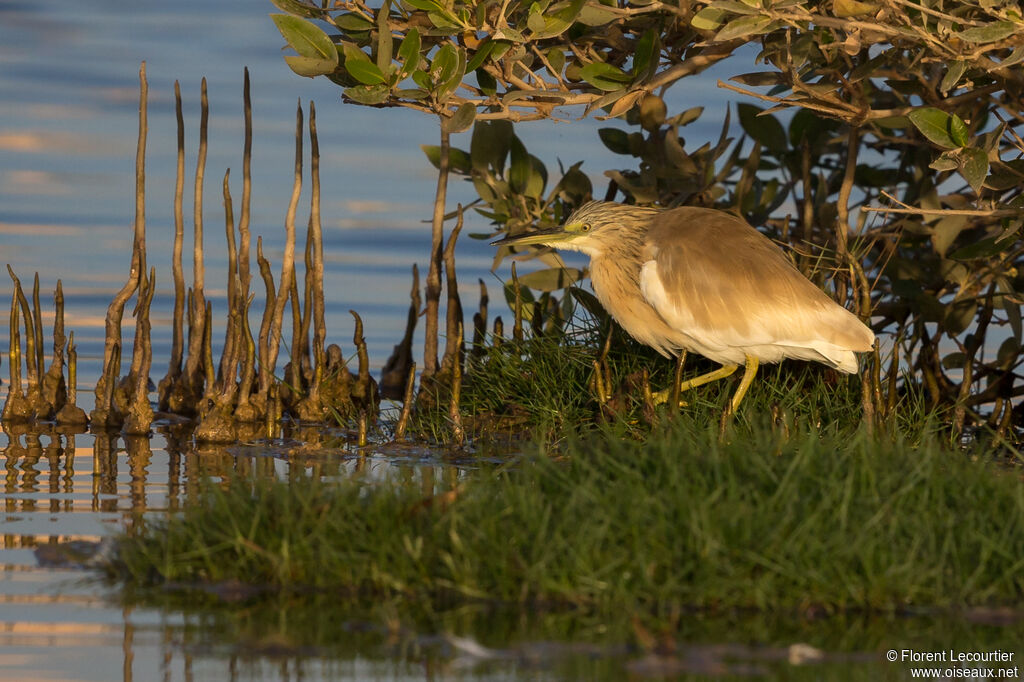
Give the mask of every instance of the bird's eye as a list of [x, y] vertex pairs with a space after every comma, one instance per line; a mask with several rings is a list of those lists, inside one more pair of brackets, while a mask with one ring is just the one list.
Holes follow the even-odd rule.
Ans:
[[581, 231], [585, 233], [590, 231], [592, 228], [591, 224], [587, 223], [584, 223], [581, 227]]

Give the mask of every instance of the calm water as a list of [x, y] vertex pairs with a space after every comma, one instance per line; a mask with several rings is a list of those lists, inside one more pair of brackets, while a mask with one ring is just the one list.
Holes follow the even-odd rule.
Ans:
[[[39, 271], [45, 299], [61, 276], [67, 299], [68, 327], [75, 330], [81, 359], [80, 380], [90, 386], [98, 375], [104, 308], [127, 276], [133, 215], [139, 62], [146, 60], [150, 86], [147, 201], [149, 262], [157, 268], [158, 288], [154, 303], [154, 373], [162, 377], [170, 344], [172, 211], [176, 147], [172, 82], [180, 80], [186, 107], [186, 174], [194, 173], [198, 136], [200, 79], [207, 77], [210, 96], [210, 141], [205, 190], [207, 289], [217, 325], [225, 318], [226, 267], [221, 186], [224, 171], [231, 167], [236, 208], [241, 193], [242, 71], [248, 65], [252, 78], [254, 124], [252, 233], [264, 237], [265, 251], [279, 277], [284, 217], [291, 191], [295, 102], [316, 100], [321, 144], [328, 337], [350, 349], [353, 307], [363, 315], [372, 363], [379, 368], [403, 333], [412, 263], [426, 264], [436, 176], [418, 146], [438, 143], [435, 120], [405, 109], [381, 110], [341, 104], [340, 89], [325, 80], [295, 77], [281, 59], [282, 40], [268, 17], [271, 4], [238, 0], [131, 3], [98, 0], [69, 9], [66, 2], [47, 0], [33, 3], [0, 3], [0, 261], [11, 263], [24, 281]], [[595, 129], [614, 124], [591, 121], [520, 126], [527, 147], [552, 167], [581, 160], [603, 194], [605, 168], [632, 167], [632, 159], [612, 155], [598, 140]], [[507, 271], [491, 274], [492, 251], [485, 242], [463, 237], [457, 254], [465, 306], [475, 307], [480, 277], [496, 292]], [[717, 135], [726, 99], [710, 85], [688, 89], [688, 96], [710, 94], [706, 124], [692, 134]], [[191, 282], [192, 179], [186, 179], [186, 280]], [[459, 181], [450, 184], [450, 206], [473, 199], [471, 184]], [[487, 221], [473, 214], [463, 234], [490, 232]], [[453, 145], [468, 149], [469, 133], [454, 136]], [[308, 198], [304, 192], [298, 222], [303, 225]]]
[[182, 434], [160, 428], [154, 438], [113, 439], [88, 435], [9, 433], [0, 460], [6, 475], [0, 497], [0, 680], [214, 680], [229, 679], [384, 680], [459, 679], [473, 680], [660, 679], [704, 679], [708, 676], [862, 680], [907, 678], [909, 665], [887, 664], [880, 655], [889, 649], [985, 651], [1019, 649], [1024, 627], [1009, 614], [979, 611], [966, 618], [907, 617], [891, 619], [846, 618], [804, 621], [788, 616], [684, 616], [679, 630], [652, 652], [636, 646], [642, 639], [627, 622], [595, 622], [571, 613], [522, 615], [464, 607], [447, 613], [419, 614], [386, 602], [360, 611], [341, 608], [330, 598], [273, 598], [259, 604], [236, 602], [227, 591], [222, 602], [183, 603], [171, 594], [149, 598], [143, 607], [67, 559], [90, 555], [96, 544], [135, 517], [156, 515], [190, 504], [202, 480], [225, 481], [235, 477], [360, 476], [370, 484], [385, 480], [419, 487], [426, 495], [447, 490], [486, 461], [443, 463], [428, 451], [382, 447], [362, 459], [332, 432], [291, 434], [304, 442], [321, 441], [301, 448], [298, 440], [284, 440], [272, 447], [209, 448], [198, 452], [182, 444]]
[[[88, 410], [98, 370], [106, 305], [127, 275], [133, 207], [138, 64], [147, 60], [150, 88], [147, 213], [149, 261], [158, 268], [158, 291], [154, 303], [154, 378], [162, 376], [170, 344], [170, 257], [175, 144], [173, 81], [180, 79], [185, 97], [188, 173], [195, 168], [200, 78], [209, 80], [211, 118], [206, 190], [207, 285], [217, 322], [224, 316], [224, 265], [220, 181], [225, 168], [232, 168], [234, 196], [240, 196], [242, 68], [250, 67], [254, 105], [253, 233], [262, 235], [271, 263], [279, 263], [292, 170], [294, 103], [316, 99], [322, 140], [328, 339], [351, 349], [351, 307], [363, 314], [373, 366], [381, 367], [404, 326], [410, 266], [425, 261], [435, 176], [417, 147], [437, 142], [434, 122], [418, 114], [341, 105], [339, 90], [325, 80], [302, 79], [289, 72], [279, 53], [282, 41], [268, 18], [271, 5], [240, 0], [156, 2], [0, 2], [0, 261], [11, 263], [24, 281], [39, 271], [45, 296], [63, 278], [69, 331], [75, 330], [80, 356], [80, 404]], [[341, 446], [314, 457], [296, 456], [293, 443], [270, 448], [193, 451], [162, 431], [151, 440], [95, 440], [91, 435], [5, 434], [0, 457], [6, 476], [0, 499], [0, 678], [13, 680], [424, 679], [610, 679], [716, 674], [843, 679], [904, 678], [908, 668], [882, 663], [879, 652], [904, 646], [1011, 647], [1022, 640], [1021, 627], [916, 618], [889, 622], [804, 624], [745, 618], [685, 623], [674, 652], [651, 655], [624, 646], [635, 637], [600, 623], [580, 623], [570, 614], [529, 619], [462, 611], [396, 623], [388, 604], [368, 613], [339, 612], [332, 604], [274, 601], [261, 607], [209, 608], [172, 603], [141, 608], [85, 571], [67, 566], [56, 544], [101, 542], [138, 514], [159, 514], [187, 503], [200, 480], [245, 475], [287, 476], [296, 472], [402, 480], [437, 491], [468, 474], [467, 463], [444, 464], [427, 451], [382, 449], [362, 460]], [[581, 160], [602, 193], [604, 168], [630, 168], [632, 162], [604, 150], [595, 129], [615, 123], [531, 124], [518, 129], [530, 149], [551, 166]], [[720, 70], [674, 94], [673, 108], [704, 104], [708, 113], [687, 132], [691, 144], [716, 137], [727, 98], [712, 85], [730, 72]], [[479, 277], [497, 294], [503, 272], [491, 274], [491, 252], [484, 242], [463, 238], [458, 254], [465, 307], [475, 306]], [[473, 199], [469, 185], [455, 181], [450, 203]], [[490, 231], [484, 219], [474, 216], [464, 233]], [[186, 231], [192, 210], [187, 180]], [[468, 133], [454, 139], [454, 145], [468, 147]]]
[[[277, 448], [215, 448], [198, 452], [181, 446], [180, 435], [161, 430], [155, 438], [113, 439], [86, 435], [10, 433], [0, 459], [5, 471], [0, 546], [0, 678], [14, 680], [215, 679], [300, 677], [318, 679], [418, 679], [415, 663], [378, 653], [377, 660], [349, 660], [343, 664], [320, 661], [316, 646], [324, 637], [306, 628], [298, 642], [281, 620], [288, 608], [280, 605], [264, 618], [273, 627], [258, 636], [245, 630], [232, 633], [214, 610], [188, 612], [177, 609], [137, 609], [123, 603], [119, 594], [85, 571], [70, 567], [59, 546], [83, 547], [88, 555], [94, 544], [139, 514], [157, 514], [189, 504], [201, 480], [226, 480], [235, 476], [284, 477], [316, 471], [328, 476], [363, 476], [370, 480], [394, 477], [431, 491], [449, 487], [463, 472], [454, 466], [443, 466], [415, 451], [382, 451], [368, 458], [359, 458], [321, 432], [326, 441], [312, 456], [307, 445], [300, 456], [294, 453], [300, 441], [282, 441]], [[380, 652], [387, 652], [384, 640], [371, 630], [361, 638], [364, 643], [376, 634]], [[353, 620], [348, 629], [365, 630], [371, 623]], [[334, 614], [335, 624], [345, 625], [343, 614]], [[306, 442], [316, 439], [309, 434], [295, 434]]]

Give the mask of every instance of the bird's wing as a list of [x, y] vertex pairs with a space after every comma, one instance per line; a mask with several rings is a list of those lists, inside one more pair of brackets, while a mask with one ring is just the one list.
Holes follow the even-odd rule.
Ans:
[[807, 280], [769, 239], [737, 217], [719, 211], [686, 207], [660, 213], [647, 233], [640, 283], [643, 295], [668, 324], [711, 348], [731, 348], [771, 345], [863, 351], [870, 350], [874, 335], [855, 317]]

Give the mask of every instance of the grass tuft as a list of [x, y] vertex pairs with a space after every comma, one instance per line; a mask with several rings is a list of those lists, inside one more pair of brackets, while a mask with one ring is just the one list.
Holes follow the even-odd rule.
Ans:
[[755, 412], [720, 441], [716, 422], [676, 418], [654, 426], [644, 442], [621, 438], [621, 427], [607, 426], [569, 440], [555, 456], [540, 451], [496, 470], [476, 472], [447, 492], [425, 500], [419, 487], [352, 480], [325, 483], [314, 479], [236, 480], [225, 487], [207, 485], [198, 503], [177, 514], [143, 522], [121, 539], [117, 559], [107, 567], [114, 577], [132, 585], [239, 582], [289, 590], [329, 590], [355, 599], [389, 597], [440, 607], [465, 598], [533, 606], [570, 606], [595, 614], [669, 617], [683, 609], [805, 609], [894, 611], [909, 606], [943, 607], [1022, 603], [1024, 587], [1024, 488], [1018, 471], [989, 461], [975, 461], [928, 435], [869, 437], [862, 431], [796, 418], [787, 433]]

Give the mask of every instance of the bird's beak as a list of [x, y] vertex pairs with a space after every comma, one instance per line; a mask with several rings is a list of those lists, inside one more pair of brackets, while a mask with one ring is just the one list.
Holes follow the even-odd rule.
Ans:
[[510, 236], [491, 242], [491, 246], [501, 246], [510, 245], [519, 246], [545, 244], [549, 244], [562, 241], [572, 236], [572, 233], [567, 232], [563, 227], [559, 226], [514, 236]]

